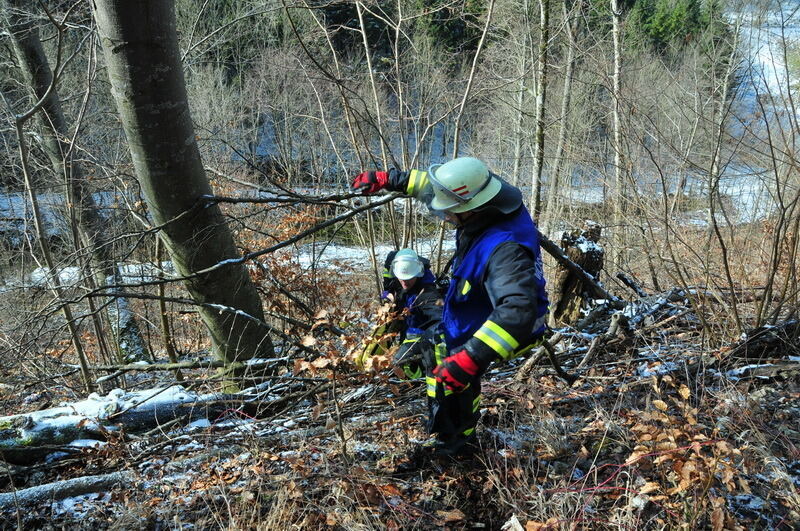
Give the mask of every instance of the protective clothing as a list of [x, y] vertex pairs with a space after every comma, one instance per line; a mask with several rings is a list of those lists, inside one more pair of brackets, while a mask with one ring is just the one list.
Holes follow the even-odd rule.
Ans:
[[[514, 215], [490, 218], [492, 222], [477, 234], [469, 234], [465, 227], [457, 232], [459, 238], [450, 286], [445, 297], [443, 325], [447, 346], [450, 351], [465, 346], [483, 371], [495, 359], [509, 360], [530, 349], [542, 336], [546, 327], [547, 301], [538, 240], [538, 232], [525, 207], [521, 206]], [[498, 300], [497, 293], [491, 296], [490, 289], [494, 288], [502, 294], [527, 299], [527, 308], [521, 308], [522, 323], [519, 314], [505, 311], [504, 304], [515, 305], [517, 301]], [[504, 252], [506, 256], [511, 251], [518, 256], [507, 256], [505, 260], [497, 261], [495, 253], [501, 245], [512, 247]], [[526, 270], [505, 272], [509, 260], [528, 268]], [[467, 251], [460, 252], [466, 239], [468, 246]], [[480, 230], [481, 220], [475, 220]], [[486, 275], [491, 269], [492, 275]]]
[[[388, 254], [384, 263], [382, 299], [392, 303], [391, 314], [395, 316], [390, 322], [378, 327], [365, 347], [355, 358], [356, 365], [363, 369], [367, 361], [370, 357], [388, 352], [392, 344], [399, 344], [399, 348], [395, 356], [395, 363], [400, 358], [412, 358], [418, 361], [400, 365], [408, 378], [417, 378], [423, 376], [419, 352], [411, 352], [424, 344], [416, 345], [425, 330], [438, 327], [442, 314], [441, 294], [435, 283], [435, 278], [430, 269], [428, 260], [420, 257], [409, 248], [399, 251], [393, 251]], [[398, 257], [402, 260], [412, 255], [416, 258], [422, 270], [413, 286], [405, 290], [392, 273], [392, 265]]]
[[[442, 329], [427, 365], [433, 362], [437, 374], [426, 371], [427, 390], [431, 408], [428, 430], [456, 449], [475, 436], [474, 430], [480, 415], [480, 377], [492, 361], [509, 359], [525, 353], [539, 343], [546, 328], [547, 299], [538, 238], [538, 230], [523, 204], [521, 192], [492, 173], [477, 159], [461, 158], [439, 166], [433, 165], [429, 171], [411, 170], [407, 172], [391, 169], [386, 189], [403, 192], [429, 205], [432, 211], [459, 213], [480, 211], [480, 214], [460, 216], [452, 279], [445, 297]], [[437, 375], [444, 384], [450, 383], [451, 390], [437, 380]], [[452, 392], [462, 384], [462, 392]]]
[[416, 252], [411, 249], [402, 249], [396, 253], [391, 263], [391, 271], [393, 276], [401, 280], [408, 280], [412, 278], [423, 277], [424, 267]]
[[444, 359], [433, 371], [437, 382], [445, 385], [448, 390], [459, 392], [465, 390], [472, 380], [478, 373], [480, 368], [470, 356], [464, 348], [460, 351]]
[[380, 171], [368, 171], [359, 174], [354, 179], [351, 185], [351, 189], [354, 191], [359, 191], [365, 194], [372, 194], [376, 193], [387, 186], [388, 182], [388, 172]]
[[434, 210], [443, 210], [455, 213], [459, 213], [475, 209], [485, 204], [499, 193], [502, 185], [499, 179], [491, 175], [487, 166], [481, 160], [471, 157], [460, 157], [441, 165], [432, 165], [429, 170], [428, 177], [433, 188], [434, 196], [429, 206]]

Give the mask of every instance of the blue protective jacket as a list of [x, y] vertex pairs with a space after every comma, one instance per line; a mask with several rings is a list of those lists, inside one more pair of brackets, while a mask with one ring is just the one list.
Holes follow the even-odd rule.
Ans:
[[[454, 262], [452, 278], [445, 300], [442, 324], [448, 349], [451, 350], [467, 345], [468, 350], [486, 363], [488, 357], [495, 355], [502, 359], [510, 359], [537, 342], [546, 329], [547, 300], [538, 239], [538, 232], [526, 208], [522, 206], [512, 215], [501, 218], [497, 223], [491, 224], [469, 241], [467, 250], [459, 249]], [[533, 267], [533, 301], [536, 307], [528, 323], [507, 323], [502, 319], [491, 320], [496, 307], [505, 301], [493, 301], [485, 280], [490, 261], [501, 259], [501, 253], [496, 253], [500, 247], [507, 243], [519, 244], [505, 247], [505, 254], [521, 252], [520, 246], [528, 253]], [[503, 283], [503, 264], [497, 264], [496, 269], [502, 273], [493, 281]], [[514, 283], [513, 279], [509, 276], [508, 283]]]

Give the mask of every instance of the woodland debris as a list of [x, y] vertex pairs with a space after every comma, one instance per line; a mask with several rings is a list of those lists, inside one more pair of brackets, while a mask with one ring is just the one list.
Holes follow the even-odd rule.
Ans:
[[560, 323], [569, 325], [577, 321], [582, 309], [587, 307], [591, 299], [615, 300], [616, 298], [605, 290], [596, 279], [602, 269], [604, 261], [604, 250], [598, 243], [601, 232], [601, 226], [587, 220], [584, 229], [562, 234], [560, 248], [542, 236], [542, 247], [557, 259], [558, 263], [553, 279], [550, 283], [551, 289], [551, 326], [556, 326]]
[[757, 360], [773, 358], [783, 358], [800, 354], [800, 323], [796, 319], [774, 325], [765, 325], [748, 331], [743, 339], [728, 352], [729, 358], [743, 358], [751, 360]]
[[134, 432], [149, 429], [177, 418], [185, 418], [190, 421], [203, 416], [218, 415], [231, 406], [224, 399], [233, 399], [235, 395], [212, 394], [200, 395], [177, 385], [148, 391], [127, 393], [117, 388], [104, 397], [94, 393], [85, 400], [54, 408], [10, 416], [0, 417], [0, 458], [13, 464], [28, 464], [68, 445], [73, 441], [87, 439], [104, 441], [122, 429], [126, 432]]

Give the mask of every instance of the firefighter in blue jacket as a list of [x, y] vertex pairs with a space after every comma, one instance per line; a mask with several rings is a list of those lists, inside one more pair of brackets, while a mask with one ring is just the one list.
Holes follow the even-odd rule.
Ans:
[[444, 410], [436, 415], [432, 431], [438, 434], [438, 453], [454, 456], [471, 448], [479, 415], [480, 399], [480, 378], [492, 362], [513, 359], [539, 344], [546, 329], [547, 300], [537, 230], [522, 200], [521, 192], [492, 173], [482, 161], [471, 157], [460, 157], [441, 165], [432, 165], [428, 171], [368, 171], [355, 177], [351, 187], [365, 194], [374, 194], [383, 189], [401, 191], [426, 203], [429, 208], [457, 226], [455, 254], [450, 284], [444, 300], [442, 328], [446, 350], [427, 380], [429, 394]]
[[[425, 369], [424, 363], [428, 353], [424, 351], [432, 347], [429, 339], [440, 324], [442, 316], [441, 296], [428, 260], [421, 257], [412, 249], [403, 249], [389, 253], [384, 264], [383, 276], [384, 286], [383, 298], [391, 302], [394, 314], [401, 323], [398, 329], [400, 345], [395, 355], [394, 361], [410, 379], [421, 378]], [[403, 364], [404, 358], [414, 360]], [[429, 370], [434, 370], [432, 365]]]

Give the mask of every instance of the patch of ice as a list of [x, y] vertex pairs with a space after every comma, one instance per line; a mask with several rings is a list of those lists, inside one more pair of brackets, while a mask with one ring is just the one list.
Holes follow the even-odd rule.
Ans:
[[211, 426], [210, 420], [206, 418], [202, 418], [194, 421], [187, 425], [187, 428], [199, 428], [197, 429], [207, 428]]
[[670, 361], [665, 361], [648, 368], [648, 362], [644, 362], [637, 367], [637, 375], [642, 378], [647, 378], [670, 373], [678, 370], [679, 368], [677, 364]]
[[582, 236], [575, 242], [575, 246], [583, 253], [594, 252], [602, 254], [604, 251], [603, 247], [597, 243], [587, 239]]
[[372, 385], [366, 385], [349, 392], [343, 396], [341, 400], [346, 403], [361, 398], [365, 395], [376, 388]]
[[111, 493], [106, 492], [102, 493], [90, 493], [71, 497], [54, 501], [51, 507], [53, 513], [59, 515], [69, 514], [73, 517], [81, 517], [85, 515], [94, 508], [95, 504], [108, 502], [111, 498]]
[[[766, 367], [770, 367], [775, 364], [751, 364], [744, 366], [740, 367], [725, 372], [725, 376], [734, 381], [739, 379], [743, 376], [747, 376], [748, 371], [758, 368]], [[758, 375], [756, 376], [752, 376], [761, 379], [768, 379], [768, 376]]]
[[107, 442], [98, 440], [90, 439], [79, 439], [69, 442], [68, 446], [74, 447], [97, 448], [104, 446], [108, 443]]
[[191, 442], [178, 446], [174, 451], [176, 453], [185, 452], [202, 449], [204, 446], [196, 441], [192, 440]]

